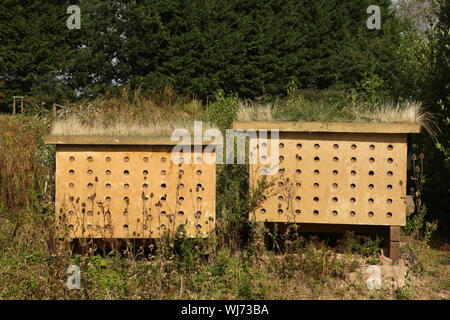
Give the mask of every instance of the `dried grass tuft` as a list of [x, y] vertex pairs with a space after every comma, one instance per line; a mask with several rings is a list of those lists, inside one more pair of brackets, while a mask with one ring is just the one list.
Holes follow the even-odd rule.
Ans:
[[273, 107], [269, 105], [257, 104], [251, 105], [247, 105], [239, 101], [239, 106], [237, 116], [237, 121], [270, 121], [274, 120], [274, 115], [275, 111]]
[[[150, 124], [144, 124], [141, 122], [130, 120], [120, 120], [107, 123], [99, 120], [94, 121], [88, 124], [83, 122], [75, 116], [71, 116], [64, 119], [55, 120], [52, 126], [51, 134], [64, 136], [69, 135], [81, 135], [104, 136], [171, 136], [175, 129], [186, 129], [193, 133], [194, 125], [194, 121], [190, 119], [162, 120], [154, 121]], [[209, 123], [202, 123], [203, 131], [214, 127]]]
[[437, 136], [440, 131], [437, 125], [436, 115], [425, 110], [425, 108], [421, 102], [414, 101], [410, 101], [400, 104], [387, 103], [374, 111], [362, 111], [354, 110], [356, 121], [367, 121], [391, 123], [416, 123], [421, 125], [428, 133], [433, 140], [437, 142]]

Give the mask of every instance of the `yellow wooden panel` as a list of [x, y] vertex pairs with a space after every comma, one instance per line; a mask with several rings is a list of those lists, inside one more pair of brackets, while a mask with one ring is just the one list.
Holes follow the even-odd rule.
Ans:
[[174, 163], [171, 159], [172, 146], [139, 145], [114, 146], [108, 145], [57, 145], [56, 162], [56, 209], [59, 222], [67, 221], [58, 225], [68, 227], [69, 236], [73, 238], [87, 237], [100, 238], [158, 238], [165, 231], [171, 233], [182, 224], [190, 237], [206, 237], [215, 227], [215, 164], [194, 164], [194, 157], [200, 156], [193, 153], [182, 154], [185, 159], [190, 159], [190, 163]]
[[[258, 221], [374, 225], [406, 225], [406, 206], [405, 202], [406, 190], [407, 141], [406, 134], [314, 133], [296, 132], [280, 132], [280, 158], [278, 174], [266, 176], [270, 186], [263, 192], [266, 198], [249, 217]], [[260, 173], [262, 164], [250, 165], [251, 184], [253, 188], [262, 177]], [[256, 152], [265, 146], [259, 145], [251, 151]], [[268, 139], [267, 153], [270, 157], [270, 139]]]

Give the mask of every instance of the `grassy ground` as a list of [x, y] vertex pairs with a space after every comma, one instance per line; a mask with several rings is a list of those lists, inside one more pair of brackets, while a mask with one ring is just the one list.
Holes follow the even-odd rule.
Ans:
[[[378, 240], [351, 234], [330, 241], [325, 238], [304, 238], [296, 232], [282, 235], [268, 234], [274, 238], [272, 247], [263, 247], [261, 238], [264, 232], [259, 226], [249, 223], [246, 217], [251, 200], [238, 190], [247, 190], [245, 168], [239, 165], [218, 167], [217, 233], [212, 239], [201, 242], [180, 236], [146, 243], [95, 243], [87, 239], [76, 246], [68, 241], [61, 243], [55, 238], [54, 213], [54, 147], [43, 145], [42, 136], [51, 130], [52, 117], [14, 116], [2, 115], [0, 119], [0, 280], [0, 299], [450, 299], [450, 246], [443, 241], [435, 243], [415, 232], [402, 236], [401, 260], [394, 266], [380, 253]], [[134, 101], [132, 106], [122, 101], [107, 100], [81, 106], [77, 113], [84, 122], [92, 118], [117, 119], [125, 118], [165, 120], [164, 110], [172, 110], [172, 115], [184, 114], [186, 118], [209, 119], [218, 109], [233, 112], [225, 99], [218, 105], [207, 110], [188, 99], [175, 99], [164, 102], [164, 108], [150, 105], [152, 100]], [[383, 271], [382, 287], [378, 290], [368, 290], [366, 283], [368, 265], [378, 265]], [[67, 269], [72, 264], [81, 268], [81, 290], [70, 290], [66, 287]], [[226, 127], [234, 117], [225, 115], [218, 127]], [[140, 103], [141, 107], [133, 111], [132, 107]]]

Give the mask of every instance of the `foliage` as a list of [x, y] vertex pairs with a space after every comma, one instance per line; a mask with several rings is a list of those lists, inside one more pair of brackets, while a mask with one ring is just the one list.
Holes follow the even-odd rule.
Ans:
[[210, 118], [215, 122], [224, 134], [226, 129], [232, 128], [232, 124], [234, 120], [236, 120], [238, 108], [238, 97], [236, 94], [228, 96], [225, 96], [224, 92], [221, 88], [215, 96], [215, 101], [208, 106], [208, 114]]
[[68, 30], [65, 25], [67, 2], [36, 0], [24, 3], [16, 0], [8, 0], [1, 3], [0, 23], [3, 27], [0, 31], [1, 48], [0, 53], [1, 110], [6, 111], [14, 95], [32, 96], [47, 103], [56, 102], [61, 103], [66, 99], [74, 100], [77, 96], [91, 98], [110, 92], [117, 93], [128, 86], [131, 91], [141, 87], [144, 92], [155, 90], [161, 91], [167, 85], [181, 94], [188, 94], [205, 100], [211, 97], [222, 87], [226, 93], [236, 92], [243, 98], [282, 94], [290, 81], [295, 80], [301, 88], [313, 88], [324, 89], [336, 85], [349, 87], [359, 81], [364, 71], [393, 81], [394, 49], [398, 46], [400, 26], [388, 0], [378, 1], [383, 13], [383, 29], [369, 31], [366, 26], [366, 8], [372, 3], [368, 0], [343, 2], [336, 0], [301, 1], [287, 0], [265, 3], [256, 0], [248, 1], [199, 0], [193, 1], [166, 0], [148, 1], [117, 1], [83, 0], [78, 3], [81, 9], [81, 30]]

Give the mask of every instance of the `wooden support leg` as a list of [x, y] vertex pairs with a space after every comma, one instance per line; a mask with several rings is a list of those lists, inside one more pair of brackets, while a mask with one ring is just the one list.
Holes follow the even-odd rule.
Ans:
[[386, 229], [384, 237], [385, 242], [384, 247], [385, 247], [387, 252], [386, 253], [390, 259], [392, 259], [394, 262], [398, 260], [400, 256], [400, 227], [398, 226], [388, 226], [390, 227], [386, 227]]
[[266, 231], [267, 231], [264, 236], [264, 244], [266, 249], [271, 250], [273, 249], [273, 246], [274, 244], [272, 236], [274, 232], [274, 223], [273, 223], [268, 222], [264, 223]]

